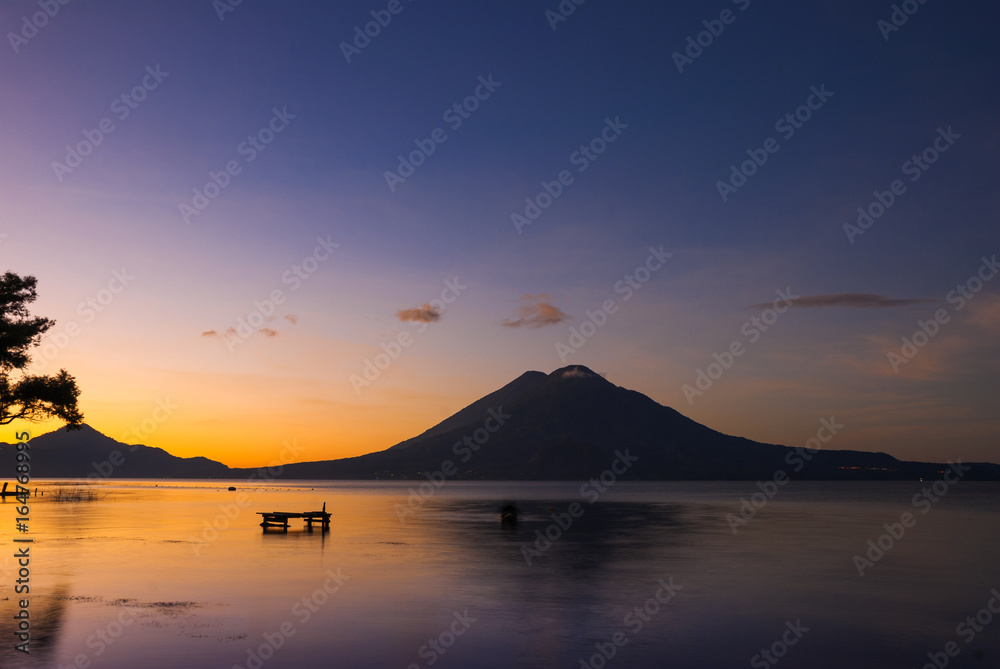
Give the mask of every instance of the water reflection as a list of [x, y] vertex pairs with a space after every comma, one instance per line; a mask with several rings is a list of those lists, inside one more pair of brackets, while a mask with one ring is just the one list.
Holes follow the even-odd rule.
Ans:
[[536, 566], [561, 573], [569, 578], [589, 578], [589, 572], [634, 560], [669, 560], [670, 548], [685, 543], [685, 535], [695, 530], [697, 520], [685, 517], [683, 506], [674, 504], [622, 502], [608, 502], [591, 505], [580, 503], [578, 515], [572, 516], [567, 500], [551, 499], [528, 500], [518, 503], [520, 512], [516, 523], [496, 523], [496, 502], [445, 498], [431, 501], [412, 523], [426, 534], [439, 536], [445, 541], [460, 544], [465, 551], [473, 551], [479, 559], [469, 561], [470, 566], [482, 565], [489, 570], [505, 565], [520, 578], [530, 578], [531, 570], [521, 570], [520, 566]]
[[[13, 594], [8, 598], [4, 598], [3, 604], [0, 608], [0, 638], [4, 639], [5, 650], [10, 651], [10, 655], [4, 659], [16, 658], [16, 666], [49, 667], [57, 666], [55, 653], [63, 627], [66, 610], [68, 586], [63, 582], [48, 593], [33, 589], [27, 594]], [[12, 650], [14, 646], [24, 642], [18, 636], [18, 621], [14, 618], [21, 611], [19, 603], [23, 597], [30, 602], [28, 606], [30, 627], [28, 632], [30, 636], [27, 654]], [[15, 666], [4, 661], [0, 660], [0, 666]], [[15, 579], [17, 574], [11, 574], [11, 580]]]
[[[38, 618], [29, 664], [0, 647], [0, 667], [70, 666], [81, 653], [98, 669], [192, 666], [238, 667], [286, 622], [296, 628], [266, 667], [328, 666], [331, 657], [348, 667], [427, 666], [419, 650], [445, 632], [460, 613], [476, 619], [434, 667], [574, 667], [618, 631], [630, 635], [614, 659], [615, 667], [676, 666], [743, 666], [790, 621], [800, 618], [811, 630], [782, 661], [782, 667], [809, 666], [895, 667], [920, 666], [927, 651], [953, 637], [955, 624], [981, 607], [1000, 563], [996, 488], [966, 489], [929, 515], [863, 579], [852, 573], [851, 555], [885, 522], [907, 507], [912, 491], [904, 484], [862, 489], [811, 484], [772, 503], [735, 536], [724, 519], [747, 488], [744, 484], [624, 484], [591, 505], [569, 484], [453, 483], [402, 520], [395, 509], [407, 501], [407, 485], [342, 483], [248, 489], [250, 504], [235, 512], [225, 485], [184, 483], [173, 486], [108, 486], [102, 502], [33, 505], [32, 607]], [[318, 509], [325, 501], [334, 517], [329, 532], [293, 526], [286, 532], [262, 531], [256, 511]], [[681, 589], [636, 631], [625, 620], [671, 578]], [[4, 635], [12, 631], [13, 580], [8, 572], [0, 580]], [[983, 633], [962, 660], [980, 650], [986, 664], [998, 657], [1000, 635]], [[98, 654], [87, 640], [109, 628], [120, 634]], [[317, 594], [333, 573], [345, 577], [337, 593]], [[500, 522], [503, 504], [517, 506], [517, 523]], [[114, 628], [123, 611], [134, 611], [135, 624]]]

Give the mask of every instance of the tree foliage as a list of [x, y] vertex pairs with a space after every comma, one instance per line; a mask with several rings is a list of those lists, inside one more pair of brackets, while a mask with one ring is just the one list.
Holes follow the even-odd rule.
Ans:
[[[31, 315], [27, 306], [37, 298], [36, 278], [31, 276], [22, 277], [8, 270], [0, 279], [0, 426], [19, 419], [35, 422], [55, 417], [66, 422], [69, 429], [76, 429], [82, 425], [83, 417], [78, 408], [79, 389], [74, 378], [65, 369], [52, 376], [35, 375], [24, 372], [31, 362], [30, 349], [39, 345], [44, 334], [56, 323], [52, 320]], [[20, 378], [11, 378], [15, 372], [20, 372]]]

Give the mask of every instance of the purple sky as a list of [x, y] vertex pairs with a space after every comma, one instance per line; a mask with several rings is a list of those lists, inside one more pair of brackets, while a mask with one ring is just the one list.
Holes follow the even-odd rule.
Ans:
[[39, 278], [36, 312], [58, 321], [35, 360], [38, 371], [65, 368], [78, 378], [88, 423], [111, 436], [238, 465], [264, 464], [294, 438], [312, 461], [378, 450], [415, 434], [524, 372], [581, 363], [721, 431], [774, 443], [800, 445], [831, 415], [846, 426], [830, 447], [884, 451], [909, 460], [997, 460], [1000, 302], [997, 178], [996, 4], [927, 3], [894, 25], [892, 3], [611, 3], [592, 0], [561, 17], [558, 3], [294, 2], [247, 0], [225, 12], [227, 0], [55, 3], [9, 0], [0, 10], [5, 41], [0, 89], [0, 249], [7, 269]]

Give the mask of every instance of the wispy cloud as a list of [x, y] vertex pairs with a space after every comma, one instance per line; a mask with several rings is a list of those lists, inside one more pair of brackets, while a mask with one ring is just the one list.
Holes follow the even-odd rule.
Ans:
[[[243, 338], [237, 330], [233, 327], [229, 327], [223, 332], [213, 329], [202, 332], [200, 336], [205, 337], [218, 337], [223, 339], [238, 338]], [[271, 338], [276, 336], [281, 332], [272, 328], [260, 328], [252, 332], [255, 334], [260, 334], [266, 337]]]
[[521, 303], [515, 312], [516, 318], [508, 318], [503, 321], [504, 326], [513, 328], [520, 327], [539, 328], [557, 324], [569, 318], [562, 310], [552, 304], [550, 296], [546, 293], [540, 293], [535, 295], [527, 294], [520, 298]]
[[294, 315], [290, 314], [286, 315], [284, 315], [283, 318], [288, 321], [294, 325], [298, 323], [298, 317]]
[[429, 304], [424, 304], [419, 307], [397, 311], [396, 316], [401, 321], [410, 321], [424, 323], [429, 323], [438, 321], [441, 317], [441, 312], [435, 307], [433, 307]]
[[[796, 297], [788, 300], [791, 305], [804, 308], [817, 307], [879, 308], [891, 308], [919, 304], [934, 303], [939, 300], [910, 298], [894, 298], [875, 294], [859, 293], [835, 293]], [[771, 306], [771, 302], [752, 305], [747, 308], [761, 308]]]
[[560, 378], [586, 378], [602, 376], [603, 378], [603, 374], [594, 373], [578, 367], [564, 371]]

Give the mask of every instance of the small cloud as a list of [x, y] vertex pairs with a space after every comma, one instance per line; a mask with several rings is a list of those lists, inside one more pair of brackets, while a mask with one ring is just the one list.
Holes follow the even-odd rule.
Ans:
[[[795, 297], [785, 301], [791, 305], [804, 308], [817, 307], [881, 308], [892, 308], [896, 307], [937, 302], [937, 300], [908, 298], [894, 298], [875, 294], [859, 293], [837, 293]], [[753, 305], [747, 308], [760, 308], [772, 306], [772, 303], [761, 303]]]
[[429, 323], [438, 321], [441, 317], [441, 313], [439, 309], [428, 304], [424, 304], [419, 307], [397, 311], [396, 316], [401, 321], [410, 321], [424, 323]]
[[586, 378], [600, 376], [597, 374], [593, 373], [581, 368], [575, 368], [565, 371], [560, 378]]
[[540, 293], [535, 295], [527, 294], [520, 298], [522, 304], [517, 307], [516, 314], [517, 318], [513, 319], [508, 318], [503, 321], [503, 326], [515, 328], [520, 327], [539, 328], [557, 324], [569, 318], [562, 310], [552, 304], [550, 296], [546, 293]]
[[[214, 329], [205, 331], [201, 333], [201, 337], [218, 337], [227, 340], [237, 339], [244, 340], [246, 337], [242, 335], [234, 327], [230, 327], [221, 332]], [[268, 338], [272, 338], [279, 335], [281, 331], [271, 328], [261, 328], [254, 330], [247, 336], [252, 336], [258, 334], [262, 335]], [[288, 319], [293, 323], [297, 320]], [[292, 315], [292, 319], [297, 318]]]
[[283, 318], [293, 324], [297, 324], [298, 320], [298, 317], [294, 315], [288, 314], [290, 315], [284, 315]]

